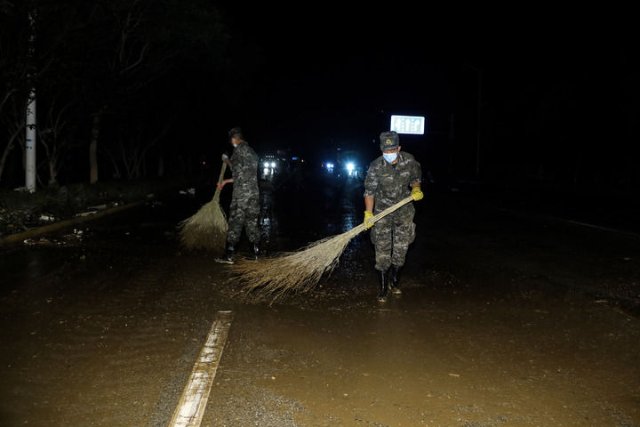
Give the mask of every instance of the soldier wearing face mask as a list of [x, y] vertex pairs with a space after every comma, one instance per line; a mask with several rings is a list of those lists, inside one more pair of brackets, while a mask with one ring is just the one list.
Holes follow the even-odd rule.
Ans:
[[380, 148], [383, 154], [370, 164], [365, 181], [364, 201], [365, 205], [364, 222], [367, 228], [371, 228], [371, 239], [375, 246], [375, 266], [380, 278], [379, 302], [385, 302], [389, 291], [395, 295], [400, 295], [399, 280], [399, 272], [404, 263], [408, 248], [415, 238], [414, 209], [413, 204], [408, 204], [374, 224], [371, 217], [410, 195], [416, 201], [421, 200], [424, 196], [421, 190], [421, 166], [410, 153], [401, 152], [398, 133], [394, 132], [382, 132], [380, 136]]

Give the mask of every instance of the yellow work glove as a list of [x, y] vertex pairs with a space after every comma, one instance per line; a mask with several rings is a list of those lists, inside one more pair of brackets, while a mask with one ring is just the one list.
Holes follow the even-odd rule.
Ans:
[[424, 197], [424, 195], [422, 191], [421, 190], [420, 186], [417, 186], [412, 188], [411, 195], [414, 201], [418, 201], [423, 199]]
[[372, 212], [368, 211], [365, 211], [364, 214], [364, 219], [363, 223], [364, 223], [366, 229], [369, 229], [374, 226], [373, 217], [374, 216]]

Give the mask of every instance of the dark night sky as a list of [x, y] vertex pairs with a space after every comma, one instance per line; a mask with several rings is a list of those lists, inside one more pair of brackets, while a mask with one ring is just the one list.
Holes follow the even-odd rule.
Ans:
[[271, 5], [250, 13], [239, 8], [228, 8], [236, 29], [248, 40], [259, 45], [265, 59], [256, 83], [247, 96], [242, 119], [252, 125], [251, 133], [266, 140], [283, 137], [316, 140], [331, 138], [375, 137], [390, 113], [421, 113], [430, 116], [433, 131], [446, 131], [448, 115], [456, 109], [474, 108], [476, 100], [476, 74], [467, 64], [485, 69], [485, 99], [487, 103], [504, 100], [523, 88], [562, 82], [578, 82], [587, 73], [605, 72], [611, 62], [624, 61], [625, 48], [631, 45], [625, 26], [612, 29], [602, 23], [594, 27], [574, 16], [537, 17], [529, 11], [526, 15], [510, 16], [510, 10], [503, 10], [492, 19], [480, 19], [470, 11], [470, 18], [432, 10], [427, 6], [424, 12], [388, 3], [383, 10], [367, 7], [362, 13], [327, 7], [319, 8], [306, 4], [294, 9], [273, 10]]
[[451, 79], [451, 63], [438, 57], [451, 55], [430, 37], [425, 22], [413, 25], [399, 23], [390, 17], [384, 20], [378, 15], [371, 18], [337, 10], [288, 10], [286, 16], [272, 10], [238, 19], [235, 24], [248, 39], [259, 44], [263, 50], [265, 61], [257, 83], [248, 97], [248, 120], [256, 123], [256, 132], [268, 139], [293, 137], [317, 141], [346, 138], [370, 139], [380, 132], [388, 114], [392, 111], [409, 113], [451, 109], [454, 95]]
[[[591, 9], [534, 3], [511, 6], [418, 4], [390, 1], [379, 6], [324, 2], [288, 5], [266, 2], [254, 4], [216, 0], [147, 2], [149, 18], [128, 47], [133, 52], [150, 42], [153, 47], [147, 61], [123, 77], [117, 67], [110, 69], [112, 55], [118, 48], [120, 14], [129, 8], [127, 1], [90, 3], [110, 13], [96, 14], [82, 0], [44, 0], [40, 41], [43, 62], [48, 52], [57, 59], [47, 73], [40, 75], [39, 110], [53, 104], [58, 89], [78, 106], [69, 113], [76, 125], [63, 140], [86, 140], [100, 105], [109, 105], [101, 133], [106, 149], [114, 149], [123, 134], [133, 146], [151, 138], [169, 122], [171, 126], [154, 155], [182, 158], [184, 164], [199, 164], [229, 149], [227, 130], [234, 126], [242, 126], [249, 141], [263, 154], [278, 148], [290, 148], [303, 156], [325, 156], [338, 146], [360, 150], [367, 160], [378, 153], [376, 140], [380, 132], [388, 129], [390, 114], [426, 115], [428, 133], [419, 137], [402, 136], [402, 148], [419, 155], [426, 165], [453, 179], [478, 175], [475, 165], [479, 133], [484, 177], [502, 179], [506, 176], [591, 186], [594, 182], [615, 186], [640, 186], [640, 175], [635, 168], [640, 151], [640, 75], [632, 12], [610, 6]], [[24, 5], [5, 17], [12, 26], [2, 25], [7, 40], [24, 39]], [[68, 145], [69, 164], [85, 164], [86, 152]], [[482, 104], [478, 109], [478, 70], [482, 70]], [[68, 180], [81, 179], [85, 167], [69, 173]], [[14, 56], [20, 58], [25, 49], [15, 49]], [[110, 162], [103, 157], [101, 161], [108, 171]], [[77, 16], [66, 16], [78, 7]]]
[[[622, 10], [613, 14], [599, 11], [566, 10], [537, 5], [535, 9], [471, 10], [467, 7], [446, 11], [426, 5], [423, 10], [397, 3], [385, 4], [383, 9], [367, 6], [355, 11], [336, 6], [305, 4], [289, 7], [266, 4], [255, 6], [236, 3], [221, 7], [233, 34], [232, 46], [250, 46], [259, 54], [247, 61], [245, 72], [253, 73], [251, 83], [232, 105], [219, 107], [217, 112], [203, 109], [221, 142], [230, 126], [241, 125], [257, 150], [291, 147], [305, 155], [323, 154], [337, 145], [363, 150], [365, 159], [376, 154], [376, 136], [388, 127], [390, 114], [427, 115], [429, 133], [422, 137], [403, 137], [403, 148], [422, 155], [426, 162], [461, 176], [473, 174], [477, 123], [477, 70], [483, 69], [483, 159], [498, 173], [531, 169], [527, 174], [535, 174], [541, 167], [537, 158], [558, 156], [557, 167], [547, 160], [545, 167], [558, 168], [580, 156], [573, 169], [593, 169], [601, 159], [611, 156], [610, 169], [617, 169], [614, 157], [625, 158], [639, 154], [630, 147], [629, 137], [637, 133], [638, 93], [636, 55], [631, 26]], [[447, 140], [451, 114], [455, 116], [455, 143]], [[610, 143], [608, 153], [599, 152], [603, 139]], [[451, 170], [451, 158], [458, 164]], [[556, 176], [563, 179], [561, 170]]]

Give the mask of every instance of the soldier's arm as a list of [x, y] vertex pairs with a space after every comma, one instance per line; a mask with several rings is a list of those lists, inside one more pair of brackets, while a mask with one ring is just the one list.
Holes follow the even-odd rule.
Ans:
[[234, 180], [233, 178], [229, 178], [224, 180], [218, 184], [217, 183], [217, 188], [222, 189], [225, 185], [230, 184], [231, 184], [235, 181]]
[[[234, 155], [232, 156], [233, 164], [235, 168], [235, 173], [241, 173], [246, 164], [251, 161], [249, 160], [250, 154], [248, 153], [240, 147], [234, 151]], [[230, 182], [234, 182], [232, 178]]]
[[[235, 165], [235, 170], [233, 167], [231, 171], [235, 174], [240, 173], [243, 163], [243, 159], [239, 152], [235, 152], [233, 158], [233, 163], [229, 162], [231, 167], [231, 164]], [[223, 182], [223, 186], [227, 184], [233, 184], [234, 182], [234, 177], [227, 179], [226, 178]]]
[[420, 163], [414, 160], [412, 163], [413, 163], [412, 171], [410, 179], [411, 184], [410, 184], [412, 188], [418, 187], [418, 189], [421, 185], [422, 179], [422, 172]]
[[364, 196], [365, 210], [372, 213], [374, 206], [375, 202], [375, 198], [374, 196], [378, 186], [378, 179], [377, 174], [374, 167], [370, 166], [365, 179], [365, 191]]
[[424, 195], [421, 189], [421, 166], [417, 161], [413, 161], [412, 173], [411, 178], [410, 184], [412, 188], [411, 195], [414, 201], [418, 201], [423, 199]]
[[[232, 171], [234, 170], [233, 165], [237, 165], [236, 171], [239, 170], [239, 169], [242, 164], [242, 157], [239, 152], [235, 151], [234, 154], [233, 158], [233, 162], [227, 157], [225, 160], [223, 156], [224, 160], [231, 169]], [[217, 188], [222, 189], [225, 185], [234, 183], [234, 178], [230, 178], [223, 180], [219, 185], [218, 183]]]
[[374, 196], [365, 196], [364, 199], [365, 206], [365, 210], [369, 212], [372, 212], [374, 207]]

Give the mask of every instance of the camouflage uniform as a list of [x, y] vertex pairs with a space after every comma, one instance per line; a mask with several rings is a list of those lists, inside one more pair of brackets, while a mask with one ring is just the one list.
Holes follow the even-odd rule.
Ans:
[[235, 246], [239, 241], [244, 226], [248, 237], [251, 243], [258, 243], [260, 234], [259, 232], [258, 221], [260, 211], [259, 198], [259, 191], [257, 173], [259, 159], [256, 153], [246, 142], [242, 142], [235, 148], [230, 160], [232, 170], [233, 184], [233, 188], [232, 199], [230, 208], [229, 225], [227, 237], [227, 241], [231, 246]]
[[[365, 181], [365, 191], [364, 196], [373, 196], [375, 202], [374, 213], [380, 212], [410, 195], [410, 185], [421, 182], [421, 167], [412, 154], [401, 151], [398, 155], [398, 162], [394, 165], [390, 164], [381, 156], [370, 164]], [[371, 239], [375, 246], [376, 260], [375, 270], [385, 271], [393, 265], [398, 268], [403, 266], [408, 248], [415, 238], [415, 225], [413, 221], [415, 210], [412, 203], [406, 205], [390, 215], [378, 221], [371, 230]]]

